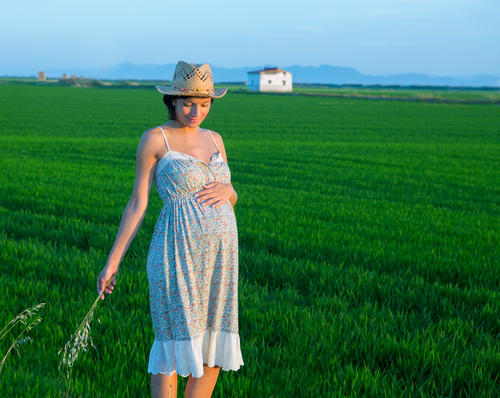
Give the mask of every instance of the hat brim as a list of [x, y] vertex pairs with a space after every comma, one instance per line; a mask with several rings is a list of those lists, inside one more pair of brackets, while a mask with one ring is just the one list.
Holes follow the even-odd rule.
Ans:
[[228, 88], [222, 88], [216, 89], [210, 92], [194, 91], [188, 90], [182, 91], [171, 86], [156, 86], [157, 90], [162, 93], [166, 95], [177, 96], [202, 97], [215, 98], [220, 98], [224, 96], [227, 92]]

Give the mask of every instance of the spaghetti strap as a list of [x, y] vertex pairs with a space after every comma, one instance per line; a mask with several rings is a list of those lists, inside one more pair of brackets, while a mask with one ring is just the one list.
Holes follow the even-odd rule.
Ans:
[[161, 126], [158, 126], [160, 129], [163, 135], [166, 146], [168, 150], [169, 152], [170, 150], [170, 148], [166, 137], [164, 131]]
[[219, 153], [220, 153], [220, 150], [210, 130], [207, 130], [210, 134], [213, 141]]

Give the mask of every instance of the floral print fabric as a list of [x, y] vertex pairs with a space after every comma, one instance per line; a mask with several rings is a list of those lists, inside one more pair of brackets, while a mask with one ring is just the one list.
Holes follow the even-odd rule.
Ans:
[[[213, 350], [217, 362], [224, 362], [227, 356], [227, 363], [214, 363], [224, 368], [236, 370], [243, 364], [239, 347], [237, 286], [238, 280], [238, 244], [237, 227], [233, 208], [230, 201], [216, 208], [197, 203], [194, 195], [202, 189], [202, 185], [213, 181], [230, 183], [230, 172], [219, 151], [213, 154], [209, 164], [180, 152], [170, 150], [158, 163], [155, 178], [155, 184], [164, 205], [158, 219], [148, 255], [147, 268], [150, 291], [150, 304], [155, 336], [155, 342], [151, 351], [149, 371], [153, 373], [174, 373], [175, 363], [183, 363], [184, 370], [199, 378], [203, 363], [215, 362], [203, 353]], [[188, 355], [178, 348], [187, 344], [188, 350], [200, 350], [197, 355]], [[222, 337], [231, 343], [232, 347], [215, 347]], [[160, 358], [172, 365], [153, 363], [153, 358]], [[225, 351], [224, 356], [216, 350]], [[176, 358], [167, 358], [175, 354]], [[209, 347], [211, 340], [214, 346]]]

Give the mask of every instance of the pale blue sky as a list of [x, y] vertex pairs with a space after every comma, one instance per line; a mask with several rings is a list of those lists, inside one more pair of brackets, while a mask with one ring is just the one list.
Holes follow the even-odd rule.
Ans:
[[136, 64], [166, 64], [184, 60], [188, 62], [207, 62], [220, 67], [248, 67], [269, 64], [285, 67], [296, 64], [318, 66], [322, 64], [353, 67], [365, 74], [389, 74], [415, 72], [441, 76], [460, 76], [485, 73], [500, 76], [500, 0], [293, 0], [283, 1], [255, 0], [244, 2], [232, 0], [190, 1], [147, 0], [139, 1], [124, 0], [75, 2], [58, 0], [17, 0], [3, 2], [0, 17], [0, 74], [34, 74], [39, 70], [74, 68], [88, 69], [105, 68], [126, 60]]

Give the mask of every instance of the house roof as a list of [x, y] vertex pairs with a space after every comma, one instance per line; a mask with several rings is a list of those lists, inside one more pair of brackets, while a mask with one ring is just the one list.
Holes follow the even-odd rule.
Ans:
[[272, 73], [271, 74], [282, 72], [285, 72], [290, 73], [280, 68], [274, 67], [276, 68], [264, 68], [263, 70], [251, 71], [246, 73], [251, 74], [257, 73], [262, 74]]

